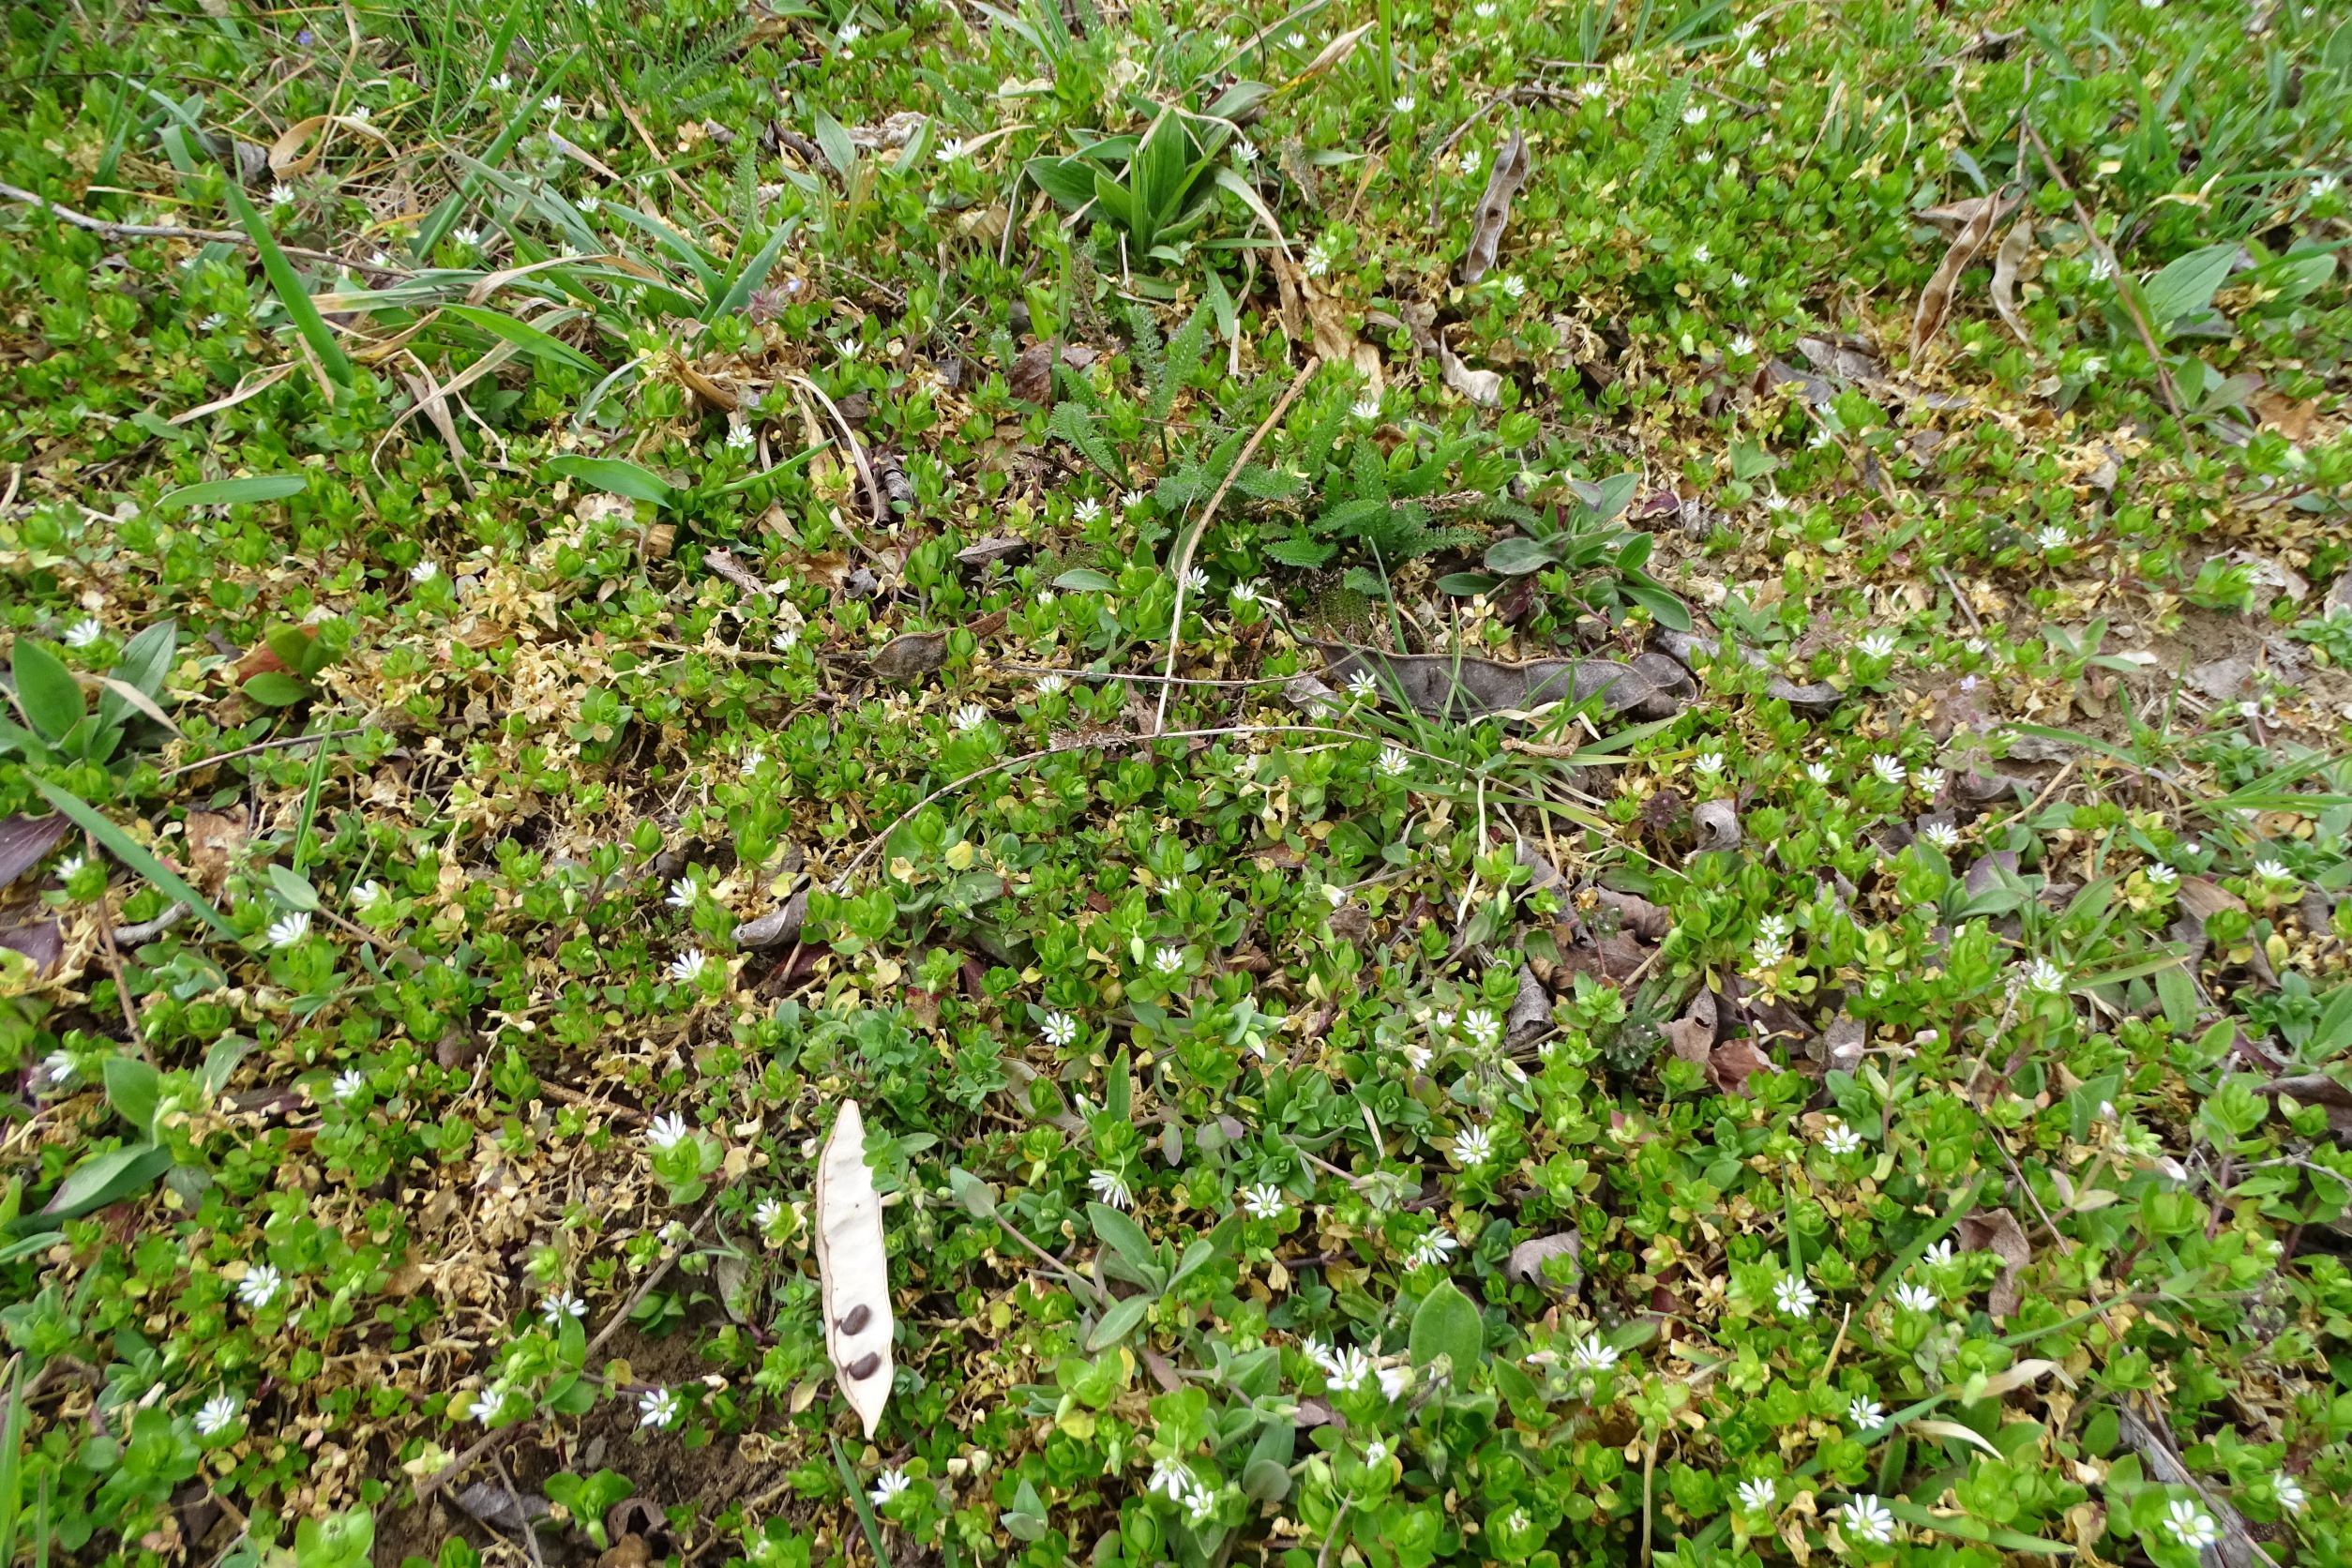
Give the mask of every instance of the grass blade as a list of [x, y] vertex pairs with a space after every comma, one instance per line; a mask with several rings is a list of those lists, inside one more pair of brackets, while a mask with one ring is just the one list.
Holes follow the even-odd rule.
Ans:
[[346, 390], [354, 384], [354, 369], [260, 214], [232, 176], [226, 176], [223, 190], [230, 208], [253, 243], [269, 281], [294, 325], [328, 376]]
[[48, 780], [35, 778], [31, 782], [53, 807], [87, 831], [118, 860], [176, 899], [184, 903], [221, 935], [235, 941], [240, 934], [229, 919], [192, 887], [117, 826], [75, 794]]

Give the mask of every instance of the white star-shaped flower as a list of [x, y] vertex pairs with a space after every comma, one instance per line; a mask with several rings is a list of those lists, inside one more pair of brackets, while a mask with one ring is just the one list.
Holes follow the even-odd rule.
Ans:
[[284, 1284], [279, 1271], [267, 1263], [253, 1264], [238, 1283], [236, 1292], [239, 1299], [249, 1309], [259, 1310], [267, 1306], [280, 1294]]
[[1040, 1027], [1040, 1032], [1046, 1042], [1059, 1049], [1064, 1049], [1076, 1043], [1079, 1033], [1079, 1026], [1075, 1018], [1066, 1013], [1056, 1011], [1048, 1013]]
[[640, 1427], [668, 1428], [676, 1421], [681, 1410], [679, 1395], [669, 1387], [658, 1387], [647, 1391], [639, 1396]]
[[689, 1129], [682, 1115], [672, 1112], [656, 1115], [644, 1135], [647, 1144], [656, 1152], [666, 1152], [675, 1147], [688, 1136]]
[[902, 1469], [893, 1467], [881, 1471], [868, 1496], [875, 1507], [882, 1507], [910, 1489], [912, 1482]]
[[1772, 1290], [1775, 1304], [1784, 1314], [1801, 1319], [1808, 1317], [1819, 1298], [1806, 1281], [1796, 1275], [1786, 1275], [1776, 1281]]
[[667, 970], [668, 977], [676, 983], [690, 984], [699, 981], [708, 966], [708, 957], [698, 947], [689, 947], [675, 957]]
[[1287, 1209], [1281, 1190], [1271, 1184], [1261, 1183], [1245, 1187], [1242, 1194], [1244, 1209], [1251, 1217], [1270, 1220], [1279, 1218]]
[[1839, 1511], [1839, 1521], [1845, 1533], [1867, 1544], [1883, 1545], [1892, 1539], [1895, 1526], [1892, 1515], [1877, 1496], [1863, 1495], [1850, 1500]]
[[224, 1391], [214, 1395], [204, 1402], [194, 1416], [194, 1426], [199, 1435], [207, 1438], [216, 1436], [234, 1422], [240, 1410], [240, 1401], [236, 1396]]
[[584, 1319], [587, 1309], [585, 1302], [572, 1291], [559, 1289], [544, 1297], [541, 1304], [541, 1317], [550, 1327], [559, 1327], [565, 1319], [576, 1320]]
[[1579, 1370], [1597, 1373], [1612, 1369], [1620, 1363], [1621, 1351], [1606, 1343], [1595, 1333], [1588, 1335], [1575, 1346], [1570, 1356], [1571, 1365]]
[[1124, 1211], [1132, 1207], [1133, 1194], [1122, 1173], [1098, 1168], [1089, 1174], [1088, 1184], [1097, 1200], [1113, 1209]]
[[2218, 1529], [2212, 1517], [2194, 1502], [2185, 1499], [2174, 1499], [2167, 1505], [2164, 1515], [2165, 1526], [2177, 1542], [2188, 1549], [2200, 1552], [2219, 1540]]
[[265, 932], [265, 938], [273, 947], [280, 949], [290, 948], [302, 942], [309, 932], [310, 925], [310, 917], [308, 912], [296, 911], [288, 912], [270, 924]]

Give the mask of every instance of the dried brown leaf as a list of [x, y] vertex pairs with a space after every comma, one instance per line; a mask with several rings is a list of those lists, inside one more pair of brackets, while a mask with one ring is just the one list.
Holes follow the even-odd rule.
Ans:
[[1443, 382], [1449, 387], [1481, 407], [1492, 407], [1500, 402], [1502, 376], [1495, 371], [1470, 369], [1440, 340], [1438, 350]]
[[18, 814], [0, 822], [0, 890], [5, 888], [42, 861], [63, 837], [70, 823], [62, 813], [37, 818]]
[[1915, 357], [1940, 331], [1961, 276], [1988, 242], [2001, 209], [1998, 202], [1986, 202], [1961, 228], [1922, 294], [1916, 311], [1911, 333], [1911, 351]]
[[869, 660], [869, 670], [880, 678], [900, 682], [911, 682], [935, 671], [943, 663], [946, 630], [902, 634], [876, 652]]
[[2013, 224], [1997, 251], [1989, 293], [1997, 312], [2016, 337], [2030, 349], [2031, 341], [2016, 306], [2014, 294], [2017, 278], [2032, 253], [2034, 237], [2032, 221], [2028, 217]]
[[2001, 1259], [2002, 1268], [1989, 1290], [1987, 1305], [1997, 1321], [2013, 1316], [2021, 1300], [2017, 1277], [2030, 1259], [2030, 1249], [2022, 1228], [2010, 1211], [2000, 1209], [1972, 1213], [1960, 1221], [1958, 1230], [1962, 1245], [1971, 1251], [1991, 1251]]
[[1473, 212], [1471, 238], [1459, 273], [1464, 284], [1475, 283], [1496, 264], [1500, 240], [1509, 219], [1512, 202], [1527, 179], [1531, 162], [1524, 137], [1515, 129], [1496, 158], [1485, 187]]
[[[1574, 1229], [1534, 1238], [1516, 1244], [1506, 1259], [1507, 1277], [1548, 1290], [1574, 1294], [1581, 1282], [1579, 1232]], [[1569, 1261], [1570, 1281], [1564, 1287], [1554, 1282], [1543, 1267], [1549, 1259], [1564, 1256]]]
[[1597, 696], [1606, 709], [1660, 717], [1677, 711], [1691, 688], [1687, 677], [1670, 660], [1644, 654], [1629, 664], [1605, 659], [1545, 659], [1517, 664], [1452, 655], [1398, 655], [1328, 641], [1318, 645], [1332, 663], [1324, 678], [1341, 685], [1358, 671], [1369, 671], [1385, 695], [1399, 695], [1419, 712], [1436, 716], [1521, 716], [1560, 701], [1580, 702]]

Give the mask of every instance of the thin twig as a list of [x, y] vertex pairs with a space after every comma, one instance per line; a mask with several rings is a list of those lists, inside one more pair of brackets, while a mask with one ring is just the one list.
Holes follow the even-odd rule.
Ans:
[[362, 726], [343, 730], [282, 738], [259, 743], [181, 765], [169, 770], [158, 776], [166, 781], [186, 774], [264, 752], [354, 737], [365, 733], [367, 727]]
[[[252, 237], [241, 232], [194, 229], [175, 225], [122, 223], [95, 218], [9, 184], [0, 183], [0, 196], [46, 211], [67, 224], [111, 238], [179, 238], [198, 242], [225, 243], [256, 249]], [[329, 252], [280, 243], [279, 249], [286, 253], [382, 276], [404, 278], [415, 276], [409, 268], [353, 260]]]
[[[826, 409], [850, 451], [867, 495], [874, 520], [877, 525], [886, 525], [891, 519], [887, 505], [873, 471], [847, 419], [833, 400], [808, 377], [795, 374], [789, 379], [816, 397]], [[859, 550], [879, 565], [880, 559], [852, 530], [851, 537]]]
[[[1174, 565], [1175, 595], [1168, 642], [1164, 658], [1162, 677], [1172, 677], [1174, 662], [1181, 643], [1186, 586], [1185, 578], [1199, 542], [1214, 520], [1218, 506], [1243, 469], [1247, 465], [1264, 438], [1284, 415], [1292, 401], [1323, 363], [1319, 355], [1311, 355], [1266, 418], [1254, 431], [1211, 497], [1199, 518], [1186, 536]], [[1171, 686], [1163, 684], [1152, 730], [1154, 736], [1164, 731]]]
[[[130, 1046], [144, 1060], [147, 1054], [140, 1021], [128, 990], [113, 933], [111, 889], [108, 896], [102, 897], [98, 924], [103, 957], [116, 989], [118, 1001], [125, 1018]], [[84, 832], [85, 853], [95, 861], [99, 852], [94, 837]]]
[[[693, 1228], [686, 1244], [659, 1264], [625, 1305], [615, 1312], [586, 1348], [582, 1364], [590, 1363], [667, 1275], [679, 1259], [691, 1250], [716, 1211], [707, 1205]], [[489, 1431], [440, 1470], [416, 1482], [413, 1500], [419, 1507], [430, 1500], [439, 1489], [461, 1473], [502, 1440], [518, 1435], [522, 1429], [521, 1422]]]
[[2028, 119], [2021, 118], [2021, 128], [2036, 148], [2051, 176], [2068, 197], [2086, 237], [2099, 250], [2118, 285], [2116, 291], [2150, 356], [2169, 412], [2180, 426], [2183, 443], [2194, 456], [2194, 442], [2180, 405], [2171, 373], [2151, 327], [2141, 309], [2133, 289], [2128, 286], [2119, 261], [2106, 240], [2097, 233], [2091, 216], [2062, 173], [2050, 150]]

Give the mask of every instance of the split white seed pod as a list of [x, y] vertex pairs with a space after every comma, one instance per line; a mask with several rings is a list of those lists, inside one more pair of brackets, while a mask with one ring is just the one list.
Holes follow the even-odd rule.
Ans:
[[820, 1155], [815, 1185], [816, 1238], [826, 1347], [837, 1379], [870, 1440], [885, 1408], [893, 1379], [892, 1345], [894, 1334], [881, 1203], [863, 1153], [864, 1126], [859, 1105], [846, 1101]]

